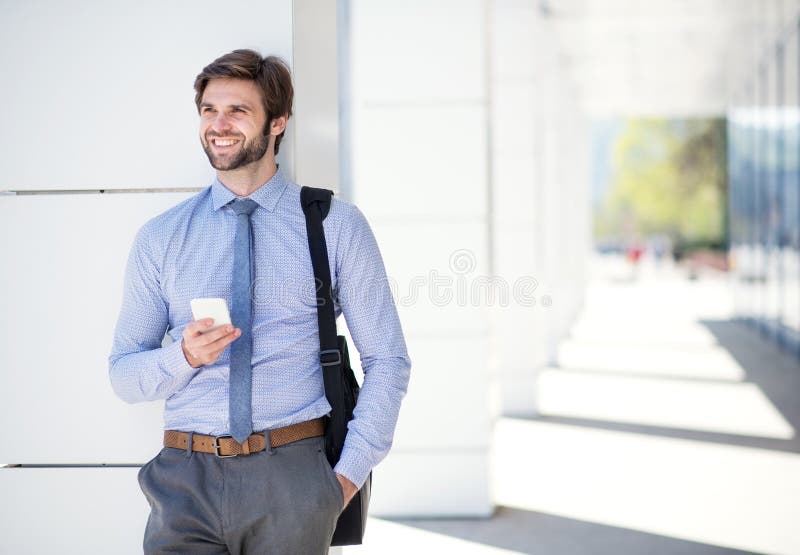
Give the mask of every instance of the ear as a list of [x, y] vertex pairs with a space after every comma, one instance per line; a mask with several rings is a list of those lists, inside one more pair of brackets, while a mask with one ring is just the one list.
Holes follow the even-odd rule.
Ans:
[[274, 118], [270, 123], [270, 127], [269, 131], [270, 135], [276, 136], [281, 134], [285, 129], [287, 124], [288, 118], [286, 115]]

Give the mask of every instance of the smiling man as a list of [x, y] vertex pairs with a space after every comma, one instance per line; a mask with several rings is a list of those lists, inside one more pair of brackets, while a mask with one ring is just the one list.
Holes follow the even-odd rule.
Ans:
[[[401, 402], [407, 390], [411, 363], [377, 243], [364, 215], [353, 204], [334, 198], [324, 223], [337, 316], [342, 312], [362, 361], [364, 382], [339, 462], [332, 470], [324, 454], [323, 417], [331, 410], [324, 393], [320, 362], [315, 284], [299, 190], [274, 161], [292, 113], [293, 89], [289, 68], [277, 57], [263, 58], [253, 50], [234, 50], [205, 67], [195, 81], [201, 143], [217, 176], [205, 190], [145, 223], [137, 234], [127, 263], [122, 304], [109, 361], [110, 383], [119, 397], [130, 403], [164, 399], [164, 448], [139, 471], [139, 484], [151, 507], [144, 537], [144, 553], [263, 553], [308, 555], [327, 553], [338, 515], [390, 449]], [[232, 324], [217, 326], [208, 318], [193, 320], [191, 299], [222, 297], [231, 308]], [[162, 347], [165, 330], [173, 341]]]

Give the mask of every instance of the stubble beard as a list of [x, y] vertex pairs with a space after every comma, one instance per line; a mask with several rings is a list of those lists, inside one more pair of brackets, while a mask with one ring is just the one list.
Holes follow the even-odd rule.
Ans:
[[210, 140], [204, 141], [202, 145], [211, 165], [217, 170], [224, 171], [234, 170], [254, 162], [261, 160], [266, 153], [269, 145], [268, 135], [260, 134], [249, 141], [245, 141], [244, 146], [240, 148], [236, 154], [226, 162], [223, 158], [215, 155]]

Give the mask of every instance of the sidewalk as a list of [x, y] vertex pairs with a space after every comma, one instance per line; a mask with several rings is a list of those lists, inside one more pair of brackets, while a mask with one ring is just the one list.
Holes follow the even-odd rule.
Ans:
[[731, 295], [723, 274], [708, 274], [689, 282], [680, 270], [645, 262], [635, 281], [621, 259], [598, 258], [584, 311], [560, 349], [558, 364], [539, 373], [539, 417], [531, 419], [504, 418], [496, 423], [492, 459], [492, 484], [498, 508], [493, 518], [485, 520], [370, 520], [365, 546], [344, 548], [343, 554], [373, 553], [546, 554], [709, 554], [752, 553], [800, 554], [800, 437], [800, 368], [797, 362], [749, 329], [731, 321]]

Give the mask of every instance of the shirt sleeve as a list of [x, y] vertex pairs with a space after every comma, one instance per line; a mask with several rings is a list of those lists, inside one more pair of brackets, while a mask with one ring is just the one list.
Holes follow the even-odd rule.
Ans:
[[341, 255], [337, 259], [337, 297], [355, 346], [360, 355], [364, 377], [353, 419], [348, 423], [348, 431], [341, 456], [334, 469], [360, 488], [364, 484], [371, 469], [386, 457], [391, 447], [401, 402], [407, 391], [411, 365], [398, 315], [380, 252], [373, 233], [365, 217], [355, 205], [348, 205], [353, 211], [342, 225], [339, 246]]
[[126, 264], [122, 304], [115, 330], [113, 344], [109, 359], [109, 375], [113, 390], [122, 400], [131, 403], [164, 399], [186, 386], [198, 370], [189, 365], [184, 355], [180, 340], [163, 347], [162, 342], [168, 327], [168, 303], [161, 292], [160, 281], [160, 269], [152, 253], [154, 247], [147, 223], [137, 233]]

